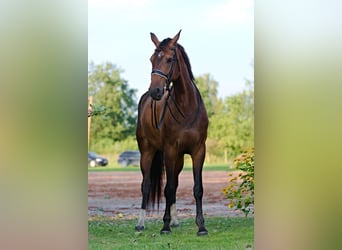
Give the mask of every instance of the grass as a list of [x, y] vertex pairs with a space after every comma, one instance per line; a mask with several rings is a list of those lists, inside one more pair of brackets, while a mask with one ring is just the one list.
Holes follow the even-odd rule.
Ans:
[[[101, 156], [103, 156], [107, 158], [109, 162], [109, 165], [104, 167], [93, 167], [95, 168], [88, 167], [88, 171], [91, 172], [109, 172], [128, 171], [140, 171], [140, 167], [138, 166], [134, 166], [124, 167], [121, 165], [117, 163], [118, 155], [114, 154], [105, 154]], [[232, 159], [227, 161], [229, 162], [225, 163], [223, 161], [219, 162], [217, 161], [214, 163], [209, 163], [205, 162], [203, 170], [206, 171], [231, 171], [231, 167], [233, 167], [233, 163]], [[184, 166], [183, 170], [186, 171], [192, 171], [192, 163], [191, 158], [189, 155], [185, 155], [184, 158]]]
[[[139, 171], [140, 173], [140, 167], [136, 166], [123, 167], [119, 165], [108, 165], [110, 166], [102, 167], [93, 167], [95, 168], [88, 167], [88, 171], [91, 172], [110, 172], [129, 171]], [[203, 170], [204, 171], [231, 171], [232, 169], [230, 168], [231, 164], [223, 163], [213, 163], [211, 164], [205, 164]], [[192, 167], [190, 163], [185, 163], [183, 170], [186, 171], [192, 171]]]
[[243, 249], [253, 249], [254, 243], [254, 218], [242, 218], [236, 217], [232, 218], [222, 217], [206, 217], [206, 226], [210, 235], [198, 237], [196, 234], [198, 229], [193, 218], [180, 218], [180, 228], [172, 228], [172, 233], [168, 235], [160, 235], [160, 230], [162, 226], [162, 219], [149, 219], [145, 221], [145, 225], [146, 229], [142, 232], [135, 232], [134, 229], [137, 220], [117, 219], [110, 217], [99, 217], [88, 221], [88, 249], [96, 249], [100, 250], [109, 249], [194, 249], [198, 250], [201, 249], [211, 250], [222, 249], [238, 250]]

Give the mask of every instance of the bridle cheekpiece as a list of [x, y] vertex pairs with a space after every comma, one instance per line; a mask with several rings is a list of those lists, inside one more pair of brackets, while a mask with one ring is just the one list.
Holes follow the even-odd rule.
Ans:
[[161, 77], [166, 80], [166, 86], [165, 88], [168, 92], [170, 89], [170, 84], [171, 80], [174, 70], [175, 62], [177, 61], [176, 48], [175, 46], [174, 48], [170, 49], [174, 51], [174, 54], [172, 60], [171, 68], [168, 74], [166, 74], [162, 71], [158, 69], [152, 69], [151, 75], [157, 75]]

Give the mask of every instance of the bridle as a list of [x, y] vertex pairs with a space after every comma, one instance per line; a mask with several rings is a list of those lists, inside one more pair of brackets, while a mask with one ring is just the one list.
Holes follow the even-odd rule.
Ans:
[[151, 75], [157, 75], [165, 79], [166, 83], [166, 87], [165, 88], [168, 92], [170, 89], [170, 84], [172, 76], [174, 71], [175, 63], [177, 62], [176, 47], [170, 49], [173, 50], [174, 54], [173, 55], [172, 61], [171, 68], [168, 74], [166, 74], [162, 71], [158, 69], [152, 69]]
[[[164, 120], [166, 109], [168, 108], [170, 113], [173, 118], [178, 124], [183, 125], [182, 122], [177, 119], [173, 113], [169, 105], [168, 104], [170, 96], [172, 98], [171, 99], [175, 106], [178, 113], [185, 119], [186, 119], [186, 117], [183, 112], [182, 112], [175, 99], [171, 94], [171, 90], [170, 85], [172, 76], [174, 72], [174, 68], [177, 61], [176, 47], [170, 49], [174, 51], [174, 52], [172, 60], [171, 68], [168, 74], [166, 74], [162, 71], [158, 69], [152, 69], [151, 75], [157, 75], [165, 79], [166, 83], [165, 90], [169, 92], [167, 96], [164, 104], [159, 122], [158, 121], [156, 115], [156, 101], [152, 101], [151, 106], [152, 112], [152, 116], [153, 116], [155, 120], [156, 127], [158, 130], [161, 126]], [[196, 120], [200, 110], [200, 105], [198, 105], [197, 111], [193, 120], [190, 125], [192, 125], [195, 121]], [[198, 104], [200, 103], [201, 99], [199, 92], [197, 96], [198, 100]], [[197, 92], [198, 91], [197, 87], [195, 87]], [[194, 84], [193, 81], [192, 84]]]

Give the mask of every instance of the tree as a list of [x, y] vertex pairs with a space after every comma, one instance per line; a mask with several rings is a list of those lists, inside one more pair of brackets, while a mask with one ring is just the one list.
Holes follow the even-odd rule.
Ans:
[[209, 118], [214, 114], [218, 112], [222, 108], [222, 104], [221, 100], [217, 97], [217, 92], [218, 82], [214, 80], [212, 76], [209, 74], [204, 74], [204, 75], [196, 77], [196, 84], [201, 93], [204, 103], [206, 107]]
[[254, 90], [253, 82], [247, 80], [247, 89], [240, 93], [225, 98], [221, 112], [216, 113], [211, 117], [211, 121], [209, 125], [209, 129], [208, 138], [216, 140], [219, 146], [223, 149], [228, 151], [228, 157], [234, 157], [241, 153], [244, 149], [249, 148], [254, 146]]
[[233, 157], [240, 153], [246, 148], [253, 147], [254, 143], [254, 91], [251, 89], [248, 90], [244, 90], [241, 94], [236, 95], [226, 99], [226, 105], [228, 109], [228, 123], [227, 125], [229, 128], [227, 135], [225, 139], [225, 146]]
[[108, 63], [98, 65], [90, 64], [90, 70], [88, 74], [88, 91], [89, 95], [93, 95], [93, 104], [96, 106], [105, 107], [105, 115], [94, 116], [92, 119], [90, 137], [90, 148], [96, 147], [96, 151], [105, 151], [115, 142], [123, 140], [130, 136], [134, 136], [137, 116], [137, 106], [136, 89], [131, 89], [126, 81], [120, 77], [121, 70], [117, 68], [114, 64], [107, 62]]

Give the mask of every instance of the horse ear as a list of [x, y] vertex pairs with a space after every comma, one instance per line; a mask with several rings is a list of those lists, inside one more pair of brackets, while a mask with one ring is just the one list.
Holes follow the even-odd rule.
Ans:
[[180, 34], [182, 30], [180, 30], [172, 39], [171, 43], [172, 47], [175, 46], [180, 36]]
[[151, 32], [151, 34], [150, 32], [152, 42], [154, 43], [156, 47], [158, 47], [160, 43], [156, 35], [155, 34]]

